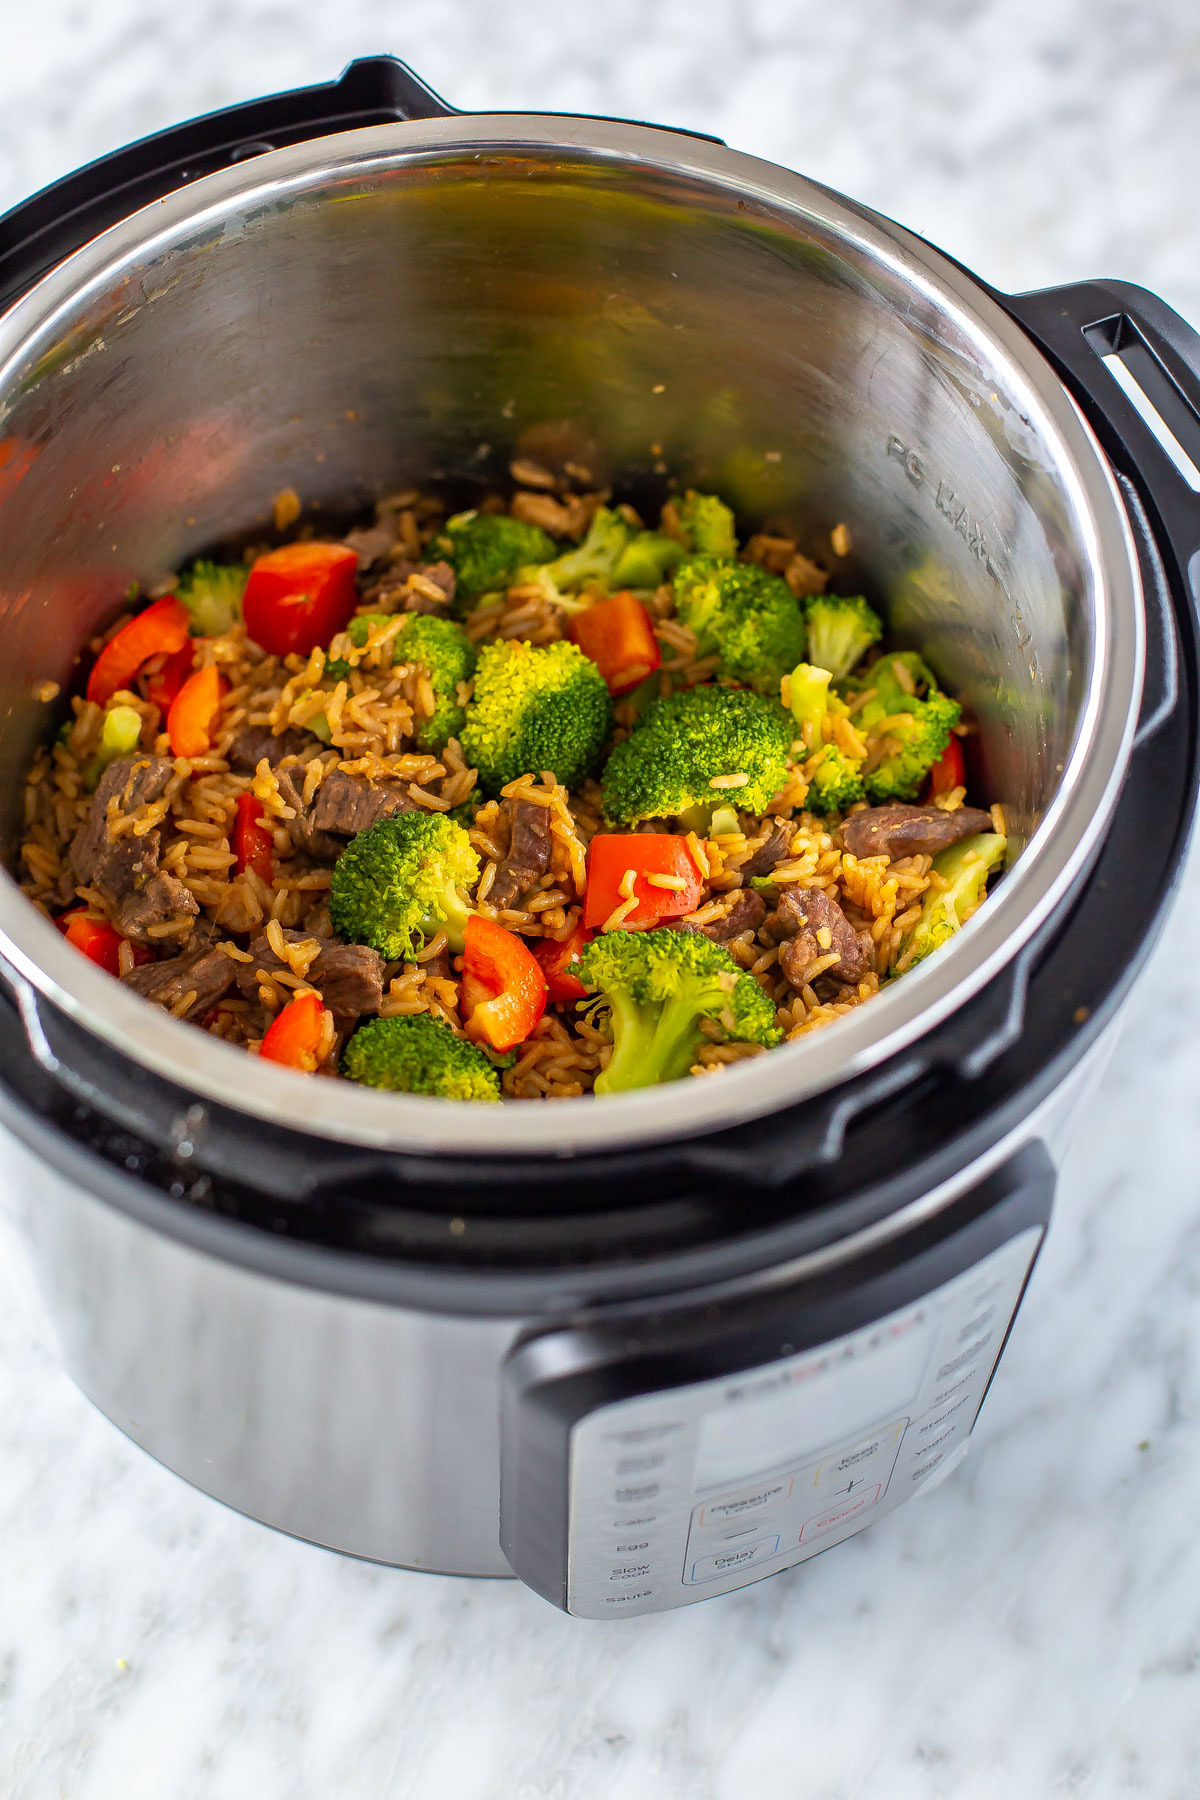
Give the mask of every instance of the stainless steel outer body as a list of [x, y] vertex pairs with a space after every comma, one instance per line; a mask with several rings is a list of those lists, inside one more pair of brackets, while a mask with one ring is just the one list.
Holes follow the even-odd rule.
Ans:
[[[25, 1241], [70, 1373], [88, 1397], [135, 1442], [196, 1487], [263, 1523], [332, 1549], [407, 1568], [466, 1575], [510, 1576], [499, 1542], [500, 1385], [505, 1357], [518, 1335], [570, 1322], [553, 1314], [525, 1319], [468, 1317], [380, 1304], [273, 1279], [167, 1237], [80, 1188], [4, 1132], [3, 1152], [14, 1177], [4, 1197]], [[1060, 1162], [1081, 1107], [1101, 1074], [1116, 1037], [1115, 1019], [1063, 1082], [1024, 1123], [975, 1164], [860, 1239], [848, 1238], [797, 1264], [773, 1267], [738, 1284], [746, 1290], [839, 1265], [950, 1203], [1026, 1143], [1040, 1138]], [[703, 1305], [704, 1289], [662, 1297], [662, 1304]], [[617, 1309], [595, 1308], [588, 1316], [601, 1321]]]
[[560, 118], [475, 116], [373, 128], [279, 150], [198, 182], [127, 220], [54, 270], [0, 320], [0, 434], [21, 453], [0, 497], [0, 756], [10, 835], [27, 756], [49, 722], [38, 692], [70, 677], [79, 644], [116, 608], [130, 580], [151, 586], [196, 550], [261, 523], [282, 486], [331, 509], [363, 506], [374, 493], [439, 472], [466, 498], [502, 472], [529, 427], [566, 417], [593, 440], [595, 462], [653, 498], [666, 472], [729, 494], [747, 525], [821, 534], [845, 522], [854, 546], [848, 574], [886, 602], [898, 633], [924, 653], [979, 718], [980, 780], [1005, 804], [1015, 860], [1001, 889], [949, 949], [828, 1030], [706, 1083], [544, 1107], [472, 1109], [322, 1083], [310, 1085], [171, 1020], [88, 965], [0, 876], [0, 954], [43, 996], [100, 1039], [200, 1097], [341, 1141], [406, 1150], [572, 1153], [683, 1136], [785, 1107], [894, 1056], [982, 987], [1076, 885], [1103, 835], [1125, 766], [1142, 686], [1141, 589], [1123, 508], [1091, 431], [1040, 353], [977, 284], [920, 240], [789, 173], [721, 147], [649, 128]]

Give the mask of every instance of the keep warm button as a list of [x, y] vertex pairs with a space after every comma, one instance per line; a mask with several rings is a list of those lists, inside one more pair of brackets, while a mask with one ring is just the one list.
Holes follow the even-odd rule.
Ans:
[[881, 1492], [881, 1484], [874, 1484], [858, 1494], [849, 1496], [840, 1504], [829, 1508], [806, 1521], [801, 1531], [799, 1542], [804, 1543], [824, 1534], [842, 1527], [875, 1503]]

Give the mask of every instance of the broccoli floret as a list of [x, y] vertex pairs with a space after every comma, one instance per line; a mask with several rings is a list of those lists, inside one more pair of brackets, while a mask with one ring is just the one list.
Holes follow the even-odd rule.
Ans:
[[107, 766], [118, 757], [131, 753], [138, 748], [143, 722], [140, 713], [134, 708], [127, 705], [115, 705], [108, 708], [104, 715], [99, 749], [87, 764], [84, 773], [84, 786], [89, 791], [94, 790]]
[[617, 559], [612, 572], [612, 584], [615, 588], [648, 589], [656, 588], [667, 580], [684, 555], [684, 548], [678, 540], [660, 532], [640, 531], [631, 537]]
[[804, 651], [804, 625], [798, 603], [784, 580], [758, 565], [699, 555], [683, 562], [675, 572], [674, 585], [677, 615], [696, 635], [699, 656], [718, 655], [720, 674], [763, 692], [778, 692], [781, 679], [798, 662]]
[[434, 691], [435, 707], [432, 715], [421, 723], [416, 734], [417, 746], [427, 752], [439, 754], [450, 738], [459, 736], [465, 720], [465, 709], [458, 701], [458, 686], [473, 676], [476, 665], [475, 650], [462, 627], [450, 620], [431, 614], [412, 614], [395, 640], [395, 659], [403, 663], [424, 667]]
[[479, 860], [463, 827], [440, 814], [414, 810], [387, 817], [355, 836], [337, 859], [331, 877], [329, 908], [334, 930], [347, 942], [371, 945], [389, 961], [411, 957], [419, 942], [444, 929], [452, 949], [462, 951], [464, 926], [471, 909], [463, 894], [479, 877]]
[[[391, 615], [374, 612], [355, 615], [346, 627], [346, 634], [357, 649], [364, 649], [371, 632], [379, 626], [387, 623]], [[347, 679], [351, 672], [351, 663], [344, 658], [336, 658], [327, 656], [324, 671], [326, 678], [336, 681]]]
[[221, 564], [199, 559], [176, 583], [176, 596], [189, 612], [192, 635], [215, 636], [228, 632], [241, 617], [242, 598], [249, 572], [247, 566], [240, 564]]
[[[918, 653], [911, 651], [883, 653], [867, 670], [860, 673], [850, 685], [858, 692], [873, 686], [886, 693], [886, 698], [904, 699], [939, 691], [937, 680], [929, 666]], [[902, 671], [912, 683], [912, 692], [903, 684]]]
[[829, 708], [829, 691], [831, 676], [828, 670], [806, 663], [800, 663], [791, 671], [788, 699], [790, 709], [809, 747], [815, 750], [822, 742], [822, 723]]
[[575, 970], [584, 987], [601, 995], [609, 1008], [614, 1048], [610, 1063], [594, 1084], [597, 1094], [620, 1092], [686, 1077], [704, 1040], [701, 1021], [718, 1020], [728, 1039], [771, 1046], [780, 1040], [773, 1004], [752, 977], [742, 972], [729, 952], [700, 933], [661, 928], [643, 932], [614, 931], [596, 938], [583, 952]]
[[680, 526], [691, 550], [696, 554], [731, 559], [736, 555], [737, 547], [734, 516], [730, 508], [716, 496], [688, 490], [683, 500], [678, 503], [677, 510]]
[[850, 597], [819, 595], [809, 598], [806, 607], [808, 641], [807, 660], [812, 664], [828, 670], [835, 681], [844, 678], [872, 645], [882, 637], [883, 626], [880, 618], [862, 596]]
[[866, 796], [861, 762], [850, 757], [834, 744], [826, 744], [820, 754], [820, 761], [806, 771], [809, 783], [805, 805], [811, 812], [822, 815], [844, 812]]
[[595, 513], [583, 542], [537, 570], [535, 575], [554, 591], [567, 594], [576, 593], [587, 587], [598, 587], [606, 591], [611, 584], [616, 564], [627, 546], [631, 535], [629, 526], [620, 514], [601, 506]]
[[471, 511], [450, 518], [441, 532], [430, 543], [428, 555], [451, 563], [456, 575], [456, 602], [471, 602], [484, 594], [504, 590], [525, 565], [547, 563], [555, 555], [555, 543], [545, 531], [504, 514], [484, 514]]
[[473, 696], [459, 737], [465, 757], [478, 770], [481, 786], [493, 796], [522, 773], [552, 771], [565, 786], [574, 787], [595, 770], [613, 723], [611, 696], [597, 666], [576, 646], [564, 640], [538, 647], [519, 641], [495, 641], [484, 645], [479, 653]]
[[[435, 710], [419, 727], [415, 737], [418, 747], [433, 754], [440, 753], [449, 738], [459, 736], [466, 713], [457, 698], [458, 683], [470, 679], [475, 669], [475, 650], [462, 626], [437, 614], [409, 614], [392, 643], [393, 664], [412, 664], [425, 669], [435, 693]], [[364, 648], [372, 631], [389, 621], [390, 614], [364, 613], [351, 618], [346, 630], [356, 649]], [[339, 657], [326, 660], [325, 675], [334, 681], [347, 678], [352, 667], [348, 661]]]
[[1007, 847], [1007, 839], [995, 833], [979, 833], [966, 838], [936, 855], [931, 866], [947, 885], [928, 889], [923, 899], [921, 913], [902, 949], [901, 961], [906, 968], [923, 959], [952, 938], [985, 898], [988, 875], [1002, 863]]
[[864, 798], [865, 792], [860, 762], [832, 743], [823, 743], [822, 726], [826, 714], [833, 707], [845, 711], [844, 703], [829, 693], [830, 671], [802, 662], [792, 672], [789, 685], [789, 704], [808, 749], [820, 758], [813, 766], [806, 766], [809, 787], [806, 805], [815, 814], [829, 814], [843, 811]]
[[[962, 712], [959, 704], [938, 690], [932, 673], [915, 652], [881, 657], [864, 676], [864, 685], [875, 689], [874, 695], [856, 712], [856, 727], [866, 735], [874, 734], [885, 719], [894, 719], [884, 734], [894, 747], [865, 777], [866, 794], [877, 802], [913, 800], [930, 769], [942, 756]], [[897, 678], [895, 665], [902, 665], [918, 691], [914, 694]]]
[[343, 1072], [351, 1079], [376, 1088], [456, 1100], [494, 1102], [500, 1099], [500, 1079], [485, 1055], [472, 1044], [458, 1037], [449, 1025], [427, 1013], [375, 1019], [359, 1027], [347, 1045], [343, 1059]]
[[[791, 715], [775, 700], [744, 690], [704, 684], [652, 702], [637, 728], [612, 751], [603, 774], [605, 815], [614, 824], [633, 825], [644, 819], [679, 817], [692, 808], [734, 803], [753, 815], [767, 812], [772, 798], [787, 781], [787, 761], [796, 730]], [[723, 778], [744, 778], [730, 785]]]

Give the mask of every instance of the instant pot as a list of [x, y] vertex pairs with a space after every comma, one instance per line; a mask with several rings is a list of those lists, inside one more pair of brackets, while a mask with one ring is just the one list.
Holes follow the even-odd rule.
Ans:
[[0, 884], [0, 1101], [12, 1203], [77, 1382], [132, 1439], [205, 1492], [298, 1537], [409, 1569], [521, 1577], [558, 1606], [592, 1619], [631, 1616], [716, 1595], [804, 1561], [933, 1486], [962, 1456], [1052, 1214], [1056, 1165], [1174, 891], [1197, 792], [1197, 594], [1200, 578], [1200, 340], [1152, 294], [1112, 281], [1003, 296], [907, 231], [826, 189], [700, 135], [596, 118], [454, 112], [395, 61], [356, 62], [339, 82], [240, 106], [136, 144], [45, 190], [0, 221], [0, 751], [10, 852], [28, 759], [58, 719], [47, 685], [75, 680], [79, 648], [135, 580], [149, 586], [196, 552], [261, 525], [285, 486], [333, 520], [432, 473], [464, 504], [501, 478], [532, 427], [567, 420], [628, 492], [660, 502], [670, 476], [729, 496], [745, 526], [851, 534], [850, 584], [870, 591], [976, 717], [974, 784], [1006, 806], [1012, 855], [1003, 883], [950, 947], [829, 1028], [711, 1078], [611, 1098], [477, 1109], [294, 1076], [169, 1019], [81, 958], [4, 878]]

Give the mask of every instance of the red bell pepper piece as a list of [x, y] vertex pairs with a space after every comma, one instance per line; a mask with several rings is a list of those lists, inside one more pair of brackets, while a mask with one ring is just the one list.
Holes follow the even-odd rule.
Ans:
[[[123, 939], [113, 926], [103, 919], [88, 914], [86, 908], [77, 908], [59, 917], [54, 923], [71, 944], [97, 965], [113, 976], [120, 974], [119, 952]], [[135, 966], [155, 960], [154, 951], [147, 947], [135, 943], [132, 947]]]
[[173, 754], [178, 757], [192, 758], [203, 756], [210, 748], [225, 684], [214, 665], [205, 665], [188, 678], [179, 691], [169, 709], [166, 728]]
[[194, 652], [190, 641], [175, 653], [164, 657], [158, 667], [143, 674], [145, 699], [158, 706], [164, 718], [183, 685], [192, 672]]
[[[621, 929], [650, 929], [665, 920], [684, 916], [698, 908], [703, 893], [703, 878], [684, 837], [667, 834], [601, 834], [594, 836], [589, 847], [583, 924], [591, 930], [599, 930], [629, 895], [622, 888], [629, 889], [638, 903], [624, 920]], [[656, 885], [652, 876], [666, 877], [669, 886]], [[632, 869], [633, 881], [627, 879]]]
[[558, 1004], [586, 998], [588, 991], [571, 970], [593, 934], [579, 919], [568, 937], [563, 940], [545, 938], [533, 947], [533, 953], [546, 979], [548, 1000]]
[[965, 767], [963, 753], [959, 739], [952, 735], [946, 749], [938, 762], [933, 765], [928, 777], [923, 798], [928, 801], [941, 794], [950, 793], [954, 788], [965, 785]]
[[113, 976], [119, 975], [119, 952], [121, 941], [120, 934], [105, 920], [88, 915], [85, 909], [77, 909], [59, 917], [55, 922], [57, 927], [71, 944], [95, 964]]
[[241, 606], [248, 635], [270, 655], [308, 654], [316, 645], [324, 645], [347, 625], [356, 604], [357, 554], [343, 545], [324, 542], [305, 542], [287, 545], [260, 556], [251, 567]]
[[614, 696], [629, 692], [661, 665], [661, 651], [648, 610], [630, 591], [621, 591], [573, 616], [568, 629], [570, 637], [597, 666]]
[[273, 836], [264, 823], [265, 813], [261, 802], [252, 793], [244, 793], [238, 797], [234, 830], [234, 848], [237, 872], [242, 874], [249, 867], [269, 886], [273, 875]]
[[117, 691], [131, 689], [138, 672], [150, 658], [160, 655], [174, 656], [188, 642], [189, 620], [185, 607], [175, 597], [169, 597], [156, 602], [124, 625], [101, 651], [91, 672], [86, 691], [88, 700], [104, 706]]
[[318, 1066], [322, 1042], [326, 1033], [326, 1011], [318, 994], [301, 994], [282, 1008], [268, 1029], [262, 1041], [259, 1053], [263, 1058], [306, 1073], [313, 1073]]
[[464, 1021], [468, 1036], [501, 1052], [514, 1048], [529, 1036], [545, 1011], [548, 983], [534, 955], [518, 936], [480, 915], [471, 915], [465, 925], [462, 964]]

